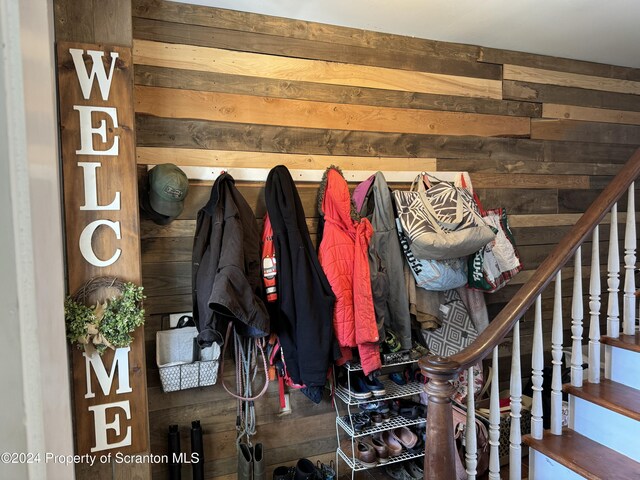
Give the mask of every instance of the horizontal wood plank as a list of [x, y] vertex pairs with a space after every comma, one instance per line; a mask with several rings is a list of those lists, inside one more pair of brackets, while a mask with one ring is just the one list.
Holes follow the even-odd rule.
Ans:
[[176, 237], [193, 236], [195, 232], [195, 228], [196, 224], [195, 220], [175, 220], [166, 225], [159, 225], [148, 219], [140, 221], [140, 236], [141, 240], [168, 237]]
[[186, 312], [192, 310], [192, 293], [175, 295], [172, 294], [160, 297], [148, 298], [146, 299], [144, 305], [146, 314], [150, 315], [155, 314], [165, 314]]
[[539, 104], [523, 101], [507, 101], [492, 99], [432, 94], [326, 84], [303, 81], [281, 80], [238, 75], [142, 65], [137, 65], [135, 71], [135, 83], [139, 85], [242, 94], [352, 104], [449, 111], [516, 116], [540, 117], [542, 108]]
[[479, 57], [478, 61], [499, 64], [504, 64], [519, 65], [534, 68], [555, 71], [563, 73], [572, 73], [634, 81], [640, 81], [640, 69], [636, 68], [625, 67], [558, 57], [484, 47], [480, 47]]
[[[497, 136], [528, 136], [530, 132], [530, 118], [471, 114], [467, 113], [443, 112], [351, 105], [229, 94], [137, 86], [134, 93], [136, 113], [143, 113], [162, 117], [276, 125], [292, 127], [331, 128], [366, 131], [426, 134]], [[207, 105], [206, 110], [201, 107]]]
[[[574, 225], [581, 215], [578, 213], [561, 213], [563, 214], [547, 215], [532, 214], [530, 215], [509, 215], [509, 222], [512, 227], [540, 227], [553, 226]], [[619, 204], [618, 217], [618, 223], [623, 224], [626, 220], [626, 213], [621, 213]], [[611, 215], [607, 213], [600, 224], [611, 224]], [[640, 221], [640, 214], [636, 214], [636, 218]], [[507, 207], [508, 211], [511, 210]]]
[[138, 147], [136, 151], [138, 164], [149, 164], [172, 163], [178, 166], [199, 166], [216, 167], [221, 166], [243, 168], [271, 168], [277, 165], [284, 165], [291, 169], [324, 169], [332, 165], [340, 166], [344, 170], [406, 170], [416, 171], [435, 170], [436, 166], [436, 160], [432, 158], [398, 157], [356, 157], [352, 156], [284, 154], [267, 152], [249, 152], [229, 150], [214, 150], [167, 148]]
[[[243, 152], [232, 150], [207, 150], [188, 148], [138, 147], [136, 153], [138, 165], [154, 165], [162, 163], [172, 163], [180, 167], [195, 166], [216, 168], [221, 167], [243, 168], [250, 164], [252, 168], [271, 168], [277, 165], [284, 165], [293, 170], [314, 170], [336, 165], [344, 170], [399, 171], [437, 171], [451, 172], [466, 171], [479, 174], [541, 174], [521, 177], [517, 185], [532, 188], [536, 185], [568, 185], [572, 185], [576, 188], [587, 188], [588, 180], [584, 175], [614, 175], [621, 169], [619, 165], [591, 163], [581, 165], [573, 163], [505, 161], [445, 159], [406, 157], [354, 157], [342, 155], [314, 155], [284, 154], [265, 152]], [[559, 180], [560, 184], [553, 180], [545, 179], [544, 175], [579, 175], [574, 178]], [[474, 178], [486, 183], [487, 179], [477, 174]]]
[[134, 38], [151, 41], [207, 47], [296, 58], [327, 61], [414, 71], [418, 71], [496, 80], [501, 79], [501, 68], [496, 65], [459, 60], [426, 53], [392, 51], [362, 46], [347, 45], [243, 31], [140, 18], [133, 18]]
[[510, 214], [553, 214], [557, 213], [557, 189], [509, 189], [487, 188], [476, 188], [475, 190], [482, 202], [488, 208], [497, 208], [503, 206], [507, 207]]
[[583, 106], [588, 107], [623, 110], [628, 111], [640, 111], [640, 95], [628, 94], [561, 86], [536, 83], [505, 80], [503, 84], [503, 98], [508, 99], [546, 103], [552, 103]]
[[546, 175], [524, 174], [513, 175], [509, 174], [474, 173], [470, 175], [474, 188], [485, 189], [493, 188], [512, 189], [547, 189], [552, 188], [575, 189], [580, 189], [589, 188], [589, 177], [585, 175]]
[[537, 161], [477, 159], [452, 159], [436, 159], [436, 170], [441, 171], [466, 171], [472, 173], [497, 173], [514, 175], [534, 173], [548, 175], [616, 175], [623, 166], [619, 164], [601, 163], [553, 162]]
[[635, 150], [635, 146], [580, 142], [548, 141], [492, 137], [422, 135], [373, 132], [362, 132], [347, 130], [252, 125], [187, 119], [171, 119], [138, 114], [136, 118], [136, 137], [138, 146], [224, 150], [235, 150], [327, 155], [413, 157], [470, 159], [485, 159], [519, 161], [538, 161], [588, 163], [625, 163]]
[[615, 477], [621, 480], [631, 480], [637, 477], [639, 463], [572, 430], [564, 428], [562, 435], [545, 435], [540, 441], [529, 436], [524, 437], [525, 444], [547, 456], [581, 476], [590, 480], [603, 480], [611, 478], [612, 472], [616, 472]]
[[346, 85], [416, 92], [501, 99], [501, 81], [413, 71], [398, 70], [381, 67], [348, 64], [232, 51], [222, 49], [140, 40], [136, 40], [133, 47], [134, 63], [139, 64], [250, 76], [284, 80], [310, 81], [338, 85]]
[[562, 120], [532, 119], [531, 128], [531, 139], [559, 140], [573, 142], [583, 142], [588, 141], [595, 142], [633, 145], [635, 146], [640, 145], [640, 126], [632, 125], [622, 125], [598, 122], [588, 122], [572, 120]]
[[622, 124], [640, 125], [640, 112], [636, 112], [577, 106], [545, 103], [543, 106], [542, 118], [551, 118], [575, 120]]
[[637, 390], [629, 386], [606, 379], [602, 379], [599, 384], [590, 383], [585, 381], [582, 387], [576, 387], [569, 384], [563, 387], [563, 391], [591, 402], [637, 421], [640, 421], [640, 399], [637, 394]]
[[503, 76], [504, 80], [512, 80], [557, 85], [562, 86], [631, 94], [640, 95], [640, 81], [611, 78], [589, 75], [548, 70], [537, 68], [506, 64], [503, 68]]
[[479, 48], [475, 46], [417, 38], [305, 21], [224, 9], [213, 9], [197, 5], [185, 4], [162, 0], [132, 0], [132, 12], [134, 17], [147, 18], [232, 30], [254, 32], [285, 37], [327, 42], [332, 44], [369, 47], [379, 49], [386, 49], [394, 51], [420, 53], [460, 59], [475, 62], [478, 56]]
[[[213, 122], [201, 120], [164, 118], [138, 114], [136, 118], [137, 146], [257, 151], [306, 154], [396, 157], [400, 156], [437, 158], [543, 158], [545, 145], [552, 142], [519, 141], [507, 138], [488, 138], [387, 133], [344, 130], [240, 124], [225, 122]], [[554, 158], [566, 155], [565, 148], [558, 147], [555, 151], [549, 146], [550, 153]], [[588, 154], [600, 157], [602, 153], [589, 147]], [[580, 146], [573, 149], [580, 153]]]

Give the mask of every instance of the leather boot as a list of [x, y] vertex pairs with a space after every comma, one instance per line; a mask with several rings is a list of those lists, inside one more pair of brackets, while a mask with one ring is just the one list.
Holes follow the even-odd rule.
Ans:
[[309, 459], [303, 458], [298, 461], [296, 465], [295, 470], [294, 480], [316, 480], [319, 478], [318, 471], [313, 463]]
[[252, 449], [248, 445], [241, 443], [238, 448], [238, 459], [237, 476], [238, 480], [253, 480], [253, 458]]
[[253, 455], [253, 480], [266, 480], [266, 475], [264, 459], [263, 450], [263, 443], [258, 443], [254, 446]]

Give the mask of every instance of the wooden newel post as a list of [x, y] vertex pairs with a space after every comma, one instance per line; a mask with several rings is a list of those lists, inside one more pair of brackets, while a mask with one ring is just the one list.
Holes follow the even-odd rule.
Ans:
[[435, 356], [426, 356], [419, 361], [419, 365], [423, 374], [430, 379], [425, 386], [425, 391], [428, 395], [428, 401], [424, 467], [424, 480], [455, 480], [456, 476], [455, 469], [455, 452], [451, 398], [455, 389], [450, 382], [454, 377], [459, 365], [447, 358]]

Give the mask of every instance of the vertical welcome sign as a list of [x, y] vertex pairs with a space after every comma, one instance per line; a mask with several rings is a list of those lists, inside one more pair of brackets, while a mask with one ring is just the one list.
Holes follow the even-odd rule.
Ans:
[[[68, 286], [71, 294], [93, 277], [110, 276], [140, 284], [141, 278], [137, 189], [132, 88], [132, 68], [131, 49], [126, 47], [58, 42], [57, 49], [58, 86], [61, 137]], [[73, 347], [73, 377], [76, 447], [78, 454], [136, 453], [148, 451], [148, 422], [143, 331], [140, 327], [134, 334], [135, 340], [129, 347], [90, 356]]]

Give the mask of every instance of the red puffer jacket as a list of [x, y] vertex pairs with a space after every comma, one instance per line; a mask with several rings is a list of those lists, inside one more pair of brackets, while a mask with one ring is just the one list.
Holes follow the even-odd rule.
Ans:
[[351, 358], [351, 348], [357, 347], [365, 375], [381, 367], [378, 332], [373, 304], [368, 257], [368, 248], [373, 229], [368, 219], [364, 218], [359, 221], [352, 219], [352, 207], [350, 195], [346, 181], [339, 170], [331, 166], [325, 173], [319, 199], [320, 210], [324, 217], [324, 228], [318, 256], [321, 265], [336, 297], [333, 322], [335, 334], [341, 349], [343, 362]]

